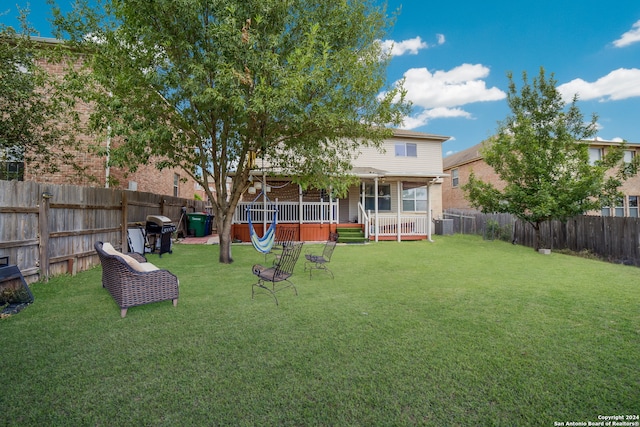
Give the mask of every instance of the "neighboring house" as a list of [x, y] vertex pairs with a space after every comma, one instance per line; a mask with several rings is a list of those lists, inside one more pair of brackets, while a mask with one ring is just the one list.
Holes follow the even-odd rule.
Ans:
[[[483, 142], [467, 149], [444, 158], [443, 163], [443, 172], [449, 176], [444, 180], [442, 187], [443, 208], [469, 210], [473, 209], [470, 203], [466, 200], [462, 186], [468, 182], [470, 174], [473, 171], [477, 178], [492, 184], [501, 191], [504, 187], [505, 183], [500, 180], [495, 172], [484, 160], [480, 152]], [[640, 191], [640, 176], [635, 176], [628, 180], [622, 185], [621, 190], [624, 196], [615, 206], [603, 208], [601, 212], [588, 212], [593, 215], [639, 217]], [[584, 142], [589, 144], [589, 153], [591, 163], [601, 159], [611, 146], [619, 146], [621, 142], [607, 141], [597, 139]], [[629, 161], [640, 152], [640, 143], [627, 143], [627, 148], [625, 152], [625, 161]]]
[[[13, 179], [23, 181], [45, 182], [55, 184], [70, 184], [94, 187], [107, 187], [174, 196], [193, 200], [195, 194], [205, 194], [184, 171], [177, 169], [167, 169], [160, 171], [153, 164], [140, 166], [135, 173], [121, 168], [108, 167], [106, 157], [96, 154], [94, 150], [89, 150], [89, 145], [94, 144], [96, 140], [88, 135], [76, 135], [77, 139], [83, 142], [81, 149], [73, 151], [73, 164], [60, 164], [58, 173], [45, 173], [36, 170], [22, 159], [10, 158], [0, 153], [0, 179]], [[47, 71], [54, 75], [61, 75], [65, 72], [63, 65], [43, 62], [39, 64]], [[76, 108], [82, 120], [87, 121], [91, 112], [90, 105], [80, 103]], [[58, 39], [49, 38], [33, 37], [33, 39], [42, 44], [44, 48], [60, 43]], [[103, 144], [106, 151], [108, 142]]]
[[296, 229], [296, 240], [309, 241], [326, 240], [331, 232], [354, 228], [362, 231], [365, 239], [380, 240], [417, 240], [430, 238], [432, 234], [432, 218], [439, 218], [442, 214], [442, 198], [441, 185], [444, 175], [442, 161], [442, 144], [450, 137], [394, 129], [394, 136], [383, 143], [383, 151], [370, 147], [361, 148], [361, 153], [353, 162], [352, 174], [359, 178], [359, 184], [351, 187], [346, 197], [339, 199], [332, 197], [330, 189], [309, 190], [305, 191], [285, 178], [268, 178], [266, 184], [269, 188], [268, 201], [261, 197], [254, 201], [264, 188], [260, 171], [256, 171], [253, 189], [245, 194], [235, 213], [232, 237], [248, 242], [247, 207], [251, 207], [251, 220], [260, 236], [263, 229], [271, 223], [272, 213], [277, 206], [279, 227]]

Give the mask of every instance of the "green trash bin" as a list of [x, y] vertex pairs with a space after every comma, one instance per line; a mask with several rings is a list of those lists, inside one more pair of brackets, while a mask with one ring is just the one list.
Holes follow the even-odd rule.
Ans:
[[188, 219], [188, 226], [189, 230], [194, 230], [195, 236], [198, 237], [203, 237], [206, 235], [205, 233], [207, 214], [205, 213], [187, 213]]

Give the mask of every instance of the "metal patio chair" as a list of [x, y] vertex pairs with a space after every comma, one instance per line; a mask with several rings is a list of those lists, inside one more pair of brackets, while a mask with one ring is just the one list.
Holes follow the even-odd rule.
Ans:
[[275, 241], [273, 246], [269, 252], [265, 254], [265, 263], [267, 260], [267, 255], [272, 255], [275, 257], [274, 262], [278, 260], [282, 253], [285, 248], [290, 246], [293, 244], [295, 237], [295, 228], [284, 228], [281, 226], [279, 226], [276, 231]]
[[295, 266], [300, 255], [303, 244], [303, 242], [297, 242], [285, 247], [279, 257], [274, 262], [273, 266], [267, 267], [257, 264], [252, 267], [252, 273], [258, 277], [258, 282], [252, 285], [252, 300], [255, 295], [256, 288], [260, 288], [270, 293], [274, 298], [277, 306], [279, 304], [275, 293], [290, 287], [293, 288], [295, 294], [297, 297], [297, 290], [294, 284], [289, 280], [293, 274]]
[[310, 278], [314, 269], [323, 270], [330, 274], [333, 280], [334, 275], [327, 266], [330, 262], [338, 240], [338, 235], [334, 233], [330, 233], [330, 239], [326, 242], [321, 255], [317, 255], [310, 253], [305, 254], [306, 261], [305, 264], [305, 271], [309, 269]]

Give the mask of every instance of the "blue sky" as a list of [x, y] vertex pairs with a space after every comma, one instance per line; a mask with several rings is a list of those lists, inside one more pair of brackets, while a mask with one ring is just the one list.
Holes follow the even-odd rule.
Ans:
[[[442, 146], [445, 155], [462, 150], [478, 143], [495, 133], [499, 122], [510, 113], [505, 100], [508, 87], [507, 72], [512, 72], [517, 85], [521, 86], [523, 70], [528, 73], [530, 80], [537, 75], [541, 65], [548, 73], [554, 73], [559, 88], [568, 100], [578, 91], [580, 98], [578, 105], [588, 120], [593, 112], [598, 115], [599, 138], [606, 140], [622, 139], [640, 144], [640, 0], [575, 0], [526, 2], [509, 0], [439, 2], [423, 0], [388, 0], [389, 12], [401, 8], [395, 25], [383, 42], [392, 49], [392, 59], [387, 73], [390, 85], [405, 76], [409, 98], [414, 102], [414, 111], [405, 121], [404, 128], [453, 137]], [[45, 0], [7, 0], [0, 8], [0, 12], [9, 11], [0, 17], [0, 23], [15, 25], [16, 7], [30, 5], [31, 12], [29, 20], [42, 36], [51, 36], [51, 30], [46, 18], [50, 12]], [[63, 8], [72, 2], [58, 0]]]
[[610, 1], [576, 0], [526, 2], [509, 0], [441, 2], [389, 0], [389, 10], [403, 7], [389, 38], [396, 51], [387, 73], [391, 82], [406, 76], [405, 85], [414, 104], [414, 113], [405, 122], [405, 126], [414, 130], [451, 136], [452, 140], [443, 145], [443, 154], [460, 151], [478, 143], [495, 133], [499, 122], [510, 113], [506, 101], [508, 86], [507, 72], [512, 72], [517, 86], [521, 87], [523, 70], [527, 72], [530, 81], [537, 75], [541, 66], [549, 73], [554, 73], [562, 94], [569, 100], [576, 91], [580, 95], [579, 107], [588, 120], [593, 112], [598, 115], [599, 137], [607, 140], [622, 139], [640, 144], [640, 0], [614, 0]]

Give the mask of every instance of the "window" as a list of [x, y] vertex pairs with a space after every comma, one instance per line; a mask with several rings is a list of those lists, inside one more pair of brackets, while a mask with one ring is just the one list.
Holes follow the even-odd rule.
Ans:
[[618, 198], [616, 201], [616, 205], [614, 209], [614, 215], [617, 217], [625, 217], [624, 200], [623, 198]]
[[178, 174], [174, 174], [173, 193], [174, 197], [178, 197], [179, 195], [179, 182], [180, 178]]
[[628, 200], [629, 208], [629, 216], [637, 218], [639, 213], [638, 208], [638, 204], [639, 196], [629, 196]]
[[413, 143], [395, 143], [395, 157], [417, 157], [417, 145]]
[[412, 186], [411, 184], [405, 183], [403, 186], [402, 202], [403, 204], [402, 209], [406, 212], [427, 211], [427, 186]]
[[[378, 184], [378, 209], [381, 211], [391, 211], [391, 188], [390, 184]], [[374, 184], [365, 184], [365, 209], [371, 211], [375, 210], [375, 194], [374, 192], [375, 188]]]
[[451, 177], [452, 179], [452, 187], [456, 188], [457, 187], [459, 186], [459, 171], [458, 169], [454, 169], [453, 168]]
[[24, 181], [24, 162], [20, 150], [8, 148], [0, 152], [0, 180], [11, 180]]
[[606, 206], [602, 207], [601, 212], [601, 216], [615, 216], [620, 217], [624, 216], [624, 198], [619, 198], [614, 201], [615, 206], [611, 207], [612, 206]]
[[624, 150], [624, 152], [623, 159], [625, 163], [630, 163], [632, 162], [635, 155], [635, 151], [631, 150]]
[[598, 161], [602, 160], [602, 149], [600, 148], [596, 148], [590, 147], [589, 150], [589, 161], [590, 165], [595, 165], [596, 161]]

